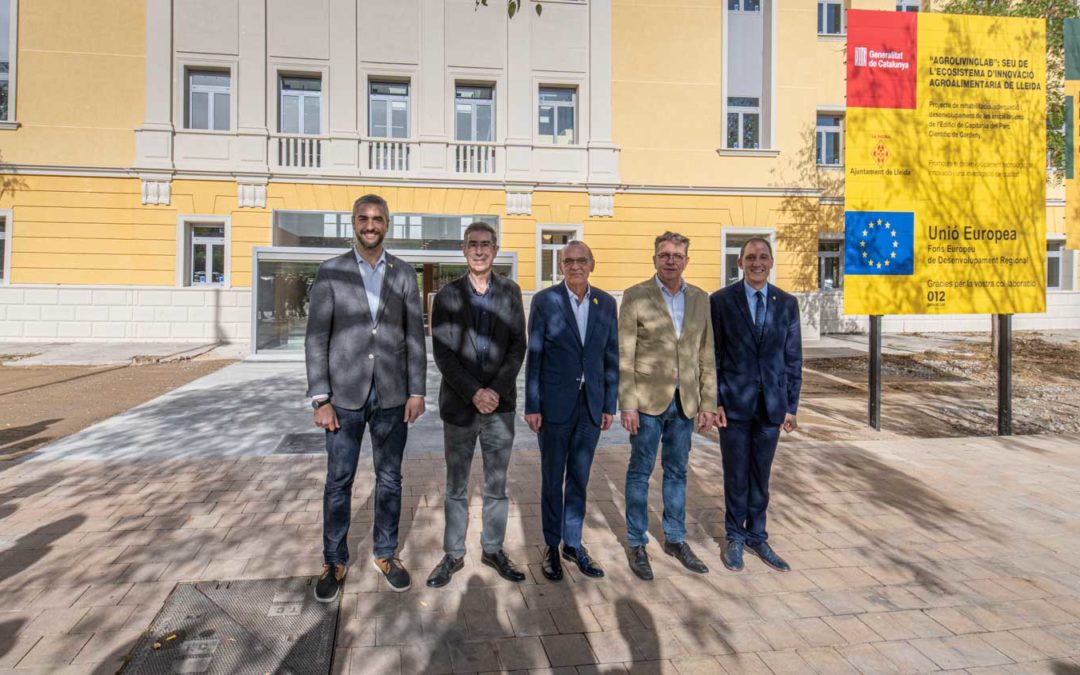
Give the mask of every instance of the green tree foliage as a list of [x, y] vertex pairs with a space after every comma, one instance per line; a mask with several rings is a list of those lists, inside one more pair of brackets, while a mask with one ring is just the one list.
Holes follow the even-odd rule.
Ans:
[[[523, 3], [528, 0], [507, 0], [507, 10], [509, 18], [513, 18], [516, 13], [522, 8]], [[535, 11], [538, 16], [542, 15], [542, 5], [538, 1], [535, 5]], [[483, 6], [488, 6], [488, 0], [475, 0], [476, 7]]]
[[1046, 19], [1047, 57], [1047, 146], [1051, 165], [1060, 176], [1064, 168], [1066, 151], [1064, 133], [1065, 118], [1063, 86], [1064, 78], [1064, 40], [1063, 23], [1066, 18], [1078, 17], [1078, 7], [1074, 0], [946, 0], [940, 4], [934, 3], [934, 10], [949, 13], [1013, 17], [1042, 18]]

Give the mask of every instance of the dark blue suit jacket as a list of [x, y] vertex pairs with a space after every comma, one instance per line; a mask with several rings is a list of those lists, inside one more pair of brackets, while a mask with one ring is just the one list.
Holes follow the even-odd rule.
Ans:
[[768, 419], [773, 424], [782, 424], [786, 413], [797, 414], [802, 380], [802, 354], [800, 321], [798, 304], [795, 297], [769, 284], [763, 333], [760, 339], [756, 336], [743, 282], [739, 281], [710, 295], [718, 391], [718, 405], [724, 407], [726, 416], [732, 420], [749, 421], [756, 417], [759, 393], [763, 391]]
[[619, 377], [617, 309], [615, 300], [608, 294], [592, 286], [585, 341], [583, 346], [564, 282], [537, 293], [532, 300], [528, 325], [528, 350], [526, 366], [526, 414], [541, 413], [545, 422], [562, 423], [571, 417], [579, 396], [579, 381], [583, 372], [588, 413], [595, 424], [600, 425], [602, 412], [615, 415]]

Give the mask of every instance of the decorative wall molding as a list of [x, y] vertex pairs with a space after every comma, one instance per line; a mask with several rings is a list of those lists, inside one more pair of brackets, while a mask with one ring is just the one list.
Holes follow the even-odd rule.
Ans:
[[532, 190], [527, 190], [508, 189], [506, 193], [506, 211], [507, 215], [531, 215], [532, 207]]
[[171, 201], [171, 177], [149, 176], [143, 176], [141, 186], [141, 203], [144, 205], [170, 205]]
[[237, 185], [238, 191], [238, 202], [239, 208], [266, 208], [267, 202], [267, 182], [263, 180], [261, 181], [238, 181]]
[[614, 217], [614, 188], [607, 190], [589, 190], [589, 217]]

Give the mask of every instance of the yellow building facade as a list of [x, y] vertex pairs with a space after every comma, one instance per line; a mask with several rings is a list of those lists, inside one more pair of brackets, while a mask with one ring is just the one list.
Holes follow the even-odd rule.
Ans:
[[[0, 271], [0, 339], [252, 340], [254, 351], [290, 351], [302, 345], [306, 287], [319, 261], [343, 249], [352, 201], [370, 191], [386, 197], [395, 215], [387, 245], [413, 263], [428, 294], [461, 270], [460, 229], [474, 218], [489, 219], [500, 231], [500, 271], [515, 277], [527, 294], [556, 281], [558, 245], [571, 237], [585, 239], [597, 256], [594, 284], [615, 293], [652, 275], [652, 239], [667, 229], [692, 238], [688, 280], [710, 292], [738, 277], [732, 253], [747, 236], [767, 236], [776, 248], [775, 284], [801, 295], [806, 333], [860, 330], [862, 318], [843, 316], [838, 248], [843, 219], [844, 13], [847, 7], [895, 10], [894, 0], [546, 0], [539, 16], [529, 6], [510, 19], [500, 7], [477, 8], [472, 0], [313, 0], [300, 4], [282, 0], [0, 0], [7, 8], [7, 103], [0, 120]], [[1074, 254], [1053, 240], [1047, 246], [1058, 272], [1048, 315], [1030, 318], [1031, 326], [1080, 327]], [[986, 329], [986, 317], [893, 318], [887, 330]], [[1048, 231], [1063, 233], [1063, 200], [1050, 189]]]

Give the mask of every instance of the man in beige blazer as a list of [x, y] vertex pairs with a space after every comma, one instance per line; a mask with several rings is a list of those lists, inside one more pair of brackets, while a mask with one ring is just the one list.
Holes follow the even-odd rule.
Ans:
[[693, 553], [686, 542], [685, 511], [687, 474], [692, 432], [708, 429], [717, 405], [713, 339], [707, 293], [683, 280], [688, 259], [689, 238], [667, 231], [655, 239], [653, 260], [657, 275], [624, 291], [619, 318], [620, 379], [619, 398], [622, 425], [631, 435], [631, 455], [626, 478], [626, 512], [630, 568], [640, 578], [651, 581], [653, 574], [646, 551], [648, 523], [648, 483], [655, 464], [658, 447], [662, 440], [664, 552], [678, 559], [687, 569], [707, 574], [709, 568]]

